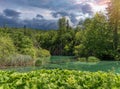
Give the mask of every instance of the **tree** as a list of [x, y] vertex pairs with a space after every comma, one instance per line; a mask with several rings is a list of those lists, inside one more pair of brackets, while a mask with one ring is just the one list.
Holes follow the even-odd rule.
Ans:
[[22, 40], [19, 40], [19, 48], [18, 49], [20, 54], [29, 55], [33, 57], [33, 58], [37, 56], [34, 55], [36, 55], [36, 51], [33, 45], [33, 43], [31, 39], [26, 36], [24, 36], [20, 39]]
[[[78, 33], [76, 35], [76, 40], [78, 37], [83, 39], [80, 42], [80, 44], [78, 44], [75, 46], [75, 50], [74, 53], [76, 54], [78, 53], [81, 57], [81, 55], [86, 57], [90, 56], [103, 57], [103, 56], [108, 54], [109, 50], [112, 50], [111, 36], [111, 32], [108, 30], [108, 26], [106, 18], [102, 13], [96, 13], [96, 15], [92, 18], [91, 19], [89, 23], [87, 23], [87, 27], [85, 27], [85, 28], [82, 32], [81, 30], [82, 34]], [[82, 24], [86, 24], [86, 20], [85, 19], [85, 23]]]
[[14, 54], [16, 50], [15, 49], [15, 45], [14, 47], [13, 41], [10, 37], [6, 35], [7, 36], [2, 36], [2, 33], [0, 36], [0, 59], [3, 59], [10, 56], [10, 55]]
[[35, 57], [36, 54], [34, 53], [36, 52], [34, 47], [33, 42], [28, 36], [25, 36], [23, 32], [19, 31], [15, 31], [13, 35], [11, 36], [14, 41], [14, 43], [18, 53], [21, 54], [26, 55], [30, 55], [31, 57]]
[[62, 33], [64, 33], [65, 32], [67, 28], [67, 24], [66, 19], [65, 17], [61, 17], [63, 18], [59, 19], [58, 23], [59, 27], [59, 31]]
[[59, 19], [58, 24], [59, 25], [58, 34], [57, 42], [58, 46], [57, 49], [58, 47], [57, 53], [61, 55], [63, 54], [64, 44], [65, 39], [64, 41], [65, 38], [63, 37], [66, 32], [67, 32], [67, 27], [68, 29], [67, 25], [67, 21], [65, 17], [61, 17], [63, 18]]
[[115, 50], [117, 50], [119, 41], [118, 32], [120, 24], [120, 0], [110, 0], [110, 2], [107, 9], [109, 22], [110, 26], [110, 29], [114, 30], [113, 31], [113, 45]]

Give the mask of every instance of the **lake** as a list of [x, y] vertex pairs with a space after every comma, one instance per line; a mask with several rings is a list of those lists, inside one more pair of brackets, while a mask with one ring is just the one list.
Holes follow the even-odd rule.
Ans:
[[58, 69], [56, 68], [61, 69], [66, 69], [73, 70], [88, 71], [94, 72], [99, 71], [104, 71], [106, 72], [111, 71], [116, 73], [120, 73], [120, 61], [107, 61], [93, 62], [95, 63], [89, 62], [83, 62], [75, 61], [74, 57], [72, 56], [52, 56], [50, 59], [51, 62], [45, 65], [44, 65], [37, 67], [33, 66], [25, 67], [11, 68], [5, 69], [3, 70], [8, 70], [21, 72], [25, 72], [37, 70], [44, 69]]

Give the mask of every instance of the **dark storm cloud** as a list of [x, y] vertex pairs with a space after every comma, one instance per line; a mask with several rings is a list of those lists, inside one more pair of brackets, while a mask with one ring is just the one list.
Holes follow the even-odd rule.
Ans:
[[14, 10], [10, 9], [6, 9], [2, 12], [7, 16], [12, 17], [19, 17], [20, 14], [21, 13]]
[[46, 30], [47, 29], [54, 29], [52, 28], [57, 29], [58, 25], [57, 27], [57, 21], [55, 20], [48, 20], [42, 19], [38, 20], [33, 18], [32, 20], [22, 20], [17, 18], [13, 19], [14, 18], [9, 18], [3, 14], [1, 12], [0, 15], [0, 26], [2, 26], [6, 25], [10, 27], [23, 27], [25, 25], [29, 28], [42, 29]]
[[60, 12], [61, 11], [57, 12], [58, 11], [54, 12], [51, 13], [53, 17], [57, 18], [61, 16], [61, 17], [65, 16], [69, 16], [69, 14], [68, 13], [63, 11], [62, 13], [62, 11]]
[[9, 18], [2, 13], [0, 13], [0, 26], [2, 26], [6, 25], [12, 27], [22, 27], [23, 25], [24, 24], [20, 23], [18, 18], [14, 18], [13, 20], [13, 18]]
[[43, 19], [45, 17], [43, 16], [39, 14], [38, 15], [37, 13], [36, 18]]
[[50, 29], [57, 29], [58, 28], [57, 21], [55, 20], [48, 20], [42, 19], [40, 20], [34, 19], [32, 20], [24, 20], [23, 22], [26, 26], [30, 28], [43, 29], [45, 30]]
[[76, 24], [78, 22], [76, 18], [76, 15], [74, 14], [70, 14], [70, 16], [69, 16], [71, 20], [72, 23]]
[[66, 16], [70, 18], [72, 23], [76, 23], [77, 22], [76, 15], [72, 13], [68, 13], [63, 11], [64, 12], [60, 11], [62, 12], [55, 12], [51, 13], [53, 17], [57, 18], [60, 17], [65, 17]]
[[83, 14], [89, 13], [88, 14], [92, 15], [93, 13], [91, 6], [88, 4], [83, 4], [85, 5], [81, 5], [81, 7]]
[[[68, 16], [66, 17], [70, 18], [71, 22], [76, 25], [79, 21], [79, 18], [85, 18], [85, 15], [88, 14], [90, 16], [92, 16], [94, 11], [91, 9], [93, 9], [90, 5], [90, 4], [93, 0], [74, 0], [2, 0], [0, 3], [0, 11], [3, 11], [3, 13], [4, 14], [0, 15], [0, 25], [7, 24], [11, 25], [12, 26], [20, 26], [27, 25], [29, 27], [35, 28], [48, 29], [57, 28], [57, 19], [58, 19], [63, 16]], [[13, 9], [15, 8], [16, 10]], [[16, 12], [19, 11], [21, 12]], [[50, 10], [50, 14], [49, 12]], [[81, 3], [82, 2], [84, 3]], [[42, 12], [44, 13], [41, 13]]]
[[[25, 8], [30, 7], [34, 7], [46, 9], [55, 11], [59, 12], [57, 11], [68, 11], [68, 13], [70, 9], [71, 10], [78, 12], [80, 11], [84, 13], [90, 13], [91, 14], [93, 12], [91, 7], [88, 2], [88, 1], [85, 3], [86, 2], [78, 4], [73, 4], [77, 1], [75, 0], [76, 1], [72, 0], [11, 0], [11, 2], [12, 3], [15, 5], [19, 4], [17, 5], [20, 6], [21, 5]], [[9, 2], [10, 2], [9, 0], [5, 0]]]
[[60, 10], [63, 9], [61, 10], [66, 9], [73, 5], [72, 1], [73, 3], [73, 0], [19, 0], [20, 3], [24, 3], [26, 5], [40, 8], [44, 8], [54, 10]]
[[73, 11], [74, 13], [78, 12], [82, 12], [84, 14], [88, 13], [88, 14], [92, 15], [93, 13], [93, 11], [91, 5], [89, 3], [85, 3], [75, 4], [74, 5], [73, 0], [39, 0], [41, 1], [38, 0], [38, 2], [42, 1], [42, 3], [41, 4], [35, 3], [33, 5], [33, 3], [29, 5], [41, 8], [44, 8], [56, 11], [57, 12], [57, 16], [55, 13], [54, 15], [56, 18], [59, 13], [61, 15], [64, 16], [68, 15], [69, 11]]
[[76, 12], [80, 12], [84, 14], [94, 15], [92, 14], [94, 13], [90, 4], [86, 3], [80, 3], [82, 4], [74, 5], [68, 9], [75, 11]]
[[7, 2], [10, 4], [14, 5], [18, 5], [18, 6], [22, 5], [22, 7], [33, 7], [44, 8], [54, 10], [65, 9], [73, 5], [72, 1], [73, 3], [73, 0], [4, 0], [6, 1], [2, 1], [6, 3]]

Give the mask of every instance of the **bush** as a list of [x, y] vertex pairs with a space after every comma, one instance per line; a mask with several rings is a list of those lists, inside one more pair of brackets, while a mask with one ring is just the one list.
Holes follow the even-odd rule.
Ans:
[[82, 62], [86, 62], [88, 60], [84, 57], [80, 58], [77, 58], [78, 61]]
[[42, 60], [40, 59], [36, 59], [35, 64], [35, 66], [41, 66], [42, 64]]
[[92, 56], [91, 56], [87, 58], [83, 57], [82, 58], [78, 58], [78, 61], [85, 62], [97, 62], [101, 60], [96, 57]]
[[88, 57], [88, 62], [96, 62], [100, 61], [100, 59], [96, 57], [92, 56]]
[[33, 65], [33, 60], [34, 62], [33, 58], [29, 55], [15, 54], [10, 56], [6, 59], [6, 60], [5, 64], [11, 66], [22, 66]]
[[111, 56], [115, 59], [113, 60], [120, 61], [120, 53], [116, 51], [112, 51], [111, 54], [110, 52]]
[[114, 56], [114, 57], [116, 61], [120, 61], [120, 53], [119, 53]]
[[9, 56], [14, 54], [16, 52], [15, 47], [11, 38], [8, 37], [10, 36], [4, 35], [6, 36], [1, 36], [1, 33], [0, 36], [0, 67], [1, 67], [5, 64], [7, 60], [6, 61], [6, 57], [10, 57]]
[[21, 54], [25, 55], [29, 55], [33, 58], [35, 59], [36, 57], [36, 51], [34, 47], [30, 47], [32, 48], [26, 48], [22, 49]]
[[82, 44], [78, 45], [74, 47], [74, 52], [75, 56], [78, 56], [76, 57], [81, 56], [85, 56], [86, 50], [84, 45]]
[[15, 47], [11, 38], [8, 37], [10, 36], [0, 36], [0, 59], [4, 59], [4, 57], [8, 57], [10, 55], [15, 53]]
[[21, 32], [16, 32], [11, 36], [14, 41], [14, 43], [16, 47], [17, 53], [25, 55], [29, 55], [33, 57], [34, 59], [36, 55], [36, 52], [33, 41], [30, 37], [26, 36]]
[[[107, 60], [111, 60], [120, 61], [120, 52], [119, 52], [115, 50], [111, 50], [107, 52], [106, 55], [103, 56], [104, 57], [105, 56], [106, 61]], [[103, 59], [104, 59], [104, 58], [103, 57]]]
[[46, 57], [42, 58], [39, 58], [35, 60], [35, 66], [40, 66], [48, 64], [50, 61], [50, 57]]
[[35, 56], [40, 57], [50, 57], [51, 55], [49, 51], [45, 49], [40, 48], [39, 50], [38, 48], [36, 53], [37, 55]]

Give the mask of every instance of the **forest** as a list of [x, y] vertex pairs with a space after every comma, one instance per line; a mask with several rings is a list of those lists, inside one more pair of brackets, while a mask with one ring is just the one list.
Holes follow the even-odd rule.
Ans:
[[9, 27], [6, 25], [0, 28], [0, 60], [1, 66], [10, 65], [14, 66], [17, 65], [32, 65], [35, 60], [40, 57], [48, 57], [52, 55], [73, 56], [75, 57], [75, 60], [79, 60], [84, 57], [86, 60], [91, 56], [98, 58], [101, 60], [114, 60], [119, 61], [120, 59], [120, 41], [119, 43], [120, 33], [119, 29], [120, 27], [120, 18], [119, 3], [114, 2], [110, 4], [109, 5], [106, 14], [102, 13], [103, 12], [98, 12], [91, 18], [87, 18], [83, 21], [80, 21], [78, 25], [74, 28], [70, 26], [69, 21], [64, 17], [60, 18], [58, 22], [58, 30], [39, 30], [27, 28], [26, 26], [23, 26], [23, 28], [13, 28]]

